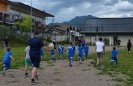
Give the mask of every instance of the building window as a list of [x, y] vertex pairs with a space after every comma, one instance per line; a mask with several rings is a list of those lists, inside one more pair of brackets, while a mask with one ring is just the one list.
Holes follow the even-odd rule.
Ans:
[[5, 8], [5, 6], [2, 6], [2, 8]]

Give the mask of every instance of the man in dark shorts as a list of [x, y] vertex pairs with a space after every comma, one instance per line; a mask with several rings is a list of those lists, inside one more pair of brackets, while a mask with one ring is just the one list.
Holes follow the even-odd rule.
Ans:
[[117, 46], [117, 50], [118, 50], [122, 49], [120, 47], [121, 41], [118, 37], [116, 42]]
[[56, 39], [54, 37], [52, 41], [54, 45], [54, 49], [56, 49]]
[[6, 52], [6, 47], [7, 49], [8, 45], [9, 40], [7, 35], [6, 38], [4, 40], [4, 52]]
[[40, 49], [43, 48], [45, 50], [51, 50], [45, 47], [44, 46], [43, 42], [41, 42], [43, 41], [38, 38], [38, 34], [37, 30], [34, 34], [34, 37], [30, 39], [29, 38], [30, 50], [30, 58], [33, 65], [33, 67], [31, 77], [31, 84], [35, 84], [38, 83], [34, 80], [35, 78], [36, 76], [37, 78], [37, 73], [39, 66], [41, 57], [40, 56]]

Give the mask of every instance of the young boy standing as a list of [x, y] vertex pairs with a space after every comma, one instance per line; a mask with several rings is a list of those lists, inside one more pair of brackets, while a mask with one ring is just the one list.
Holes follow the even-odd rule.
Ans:
[[44, 51], [42, 47], [40, 50], [41, 55], [40, 53], [41, 59], [44, 55]]
[[118, 66], [118, 50], [117, 52], [116, 47], [113, 47], [111, 59], [111, 66], [113, 66], [113, 62], [115, 61], [117, 66]]
[[62, 52], [63, 54], [62, 49], [62, 47], [59, 43], [58, 49], [58, 53], [60, 58], [62, 58]]
[[83, 64], [82, 63], [82, 59], [83, 53], [83, 48], [80, 43], [78, 47], [78, 51], [79, 63]]
[[30, 58], [29, 52], [30, 50], [30, 46], [27, 46], [24, 51], [25, 53], [25, 67], [24, 72], [25, 72], [24, 77], [25, 79], [28, 75], [28, 66], [32, 66], [32, 64]]
[[87, 42], [84, 47], [84, 51], [85, 59], [89, 59], [88, 58], [89, 47], [87, 46]]
[[74, 56], [76, 51], [75, 44], [75, 43], [73, 43], [72, 45]]
[[50, 52], [53, 62], [56, 62], [56, 58], [54, 56], [54, 48], [51, 48]]
[[67, 51], [69, 62], [69, 66], [72, 67], [72, 63], [73, 57], [74, 55], [72, 46], [72, 42], [70, 42], [68, 47]]
[[11, 58], [13, 61], [14, 59], [12, 56], [11, 50], [8, 46], [7, 51], [4, 56], [3, 63], [3, 68], [4, 66], [2, 73], [3, 77], [5, 75], [6, 71], [6, 70], [10, 69]]
[[63, 42], [61, 46], [62, 50], [62, 57], [64, 53], [64, 45]]

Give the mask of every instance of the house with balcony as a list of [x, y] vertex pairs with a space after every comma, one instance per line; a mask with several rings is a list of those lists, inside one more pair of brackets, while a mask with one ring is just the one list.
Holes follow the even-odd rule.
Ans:
[[[8, 25], [6, 26], [10, 25], [14, 25], [16, 21], [21, 21], [22, 19], [22, 17], [27, 16], [31, 16], [31, 6], [25, 4], [20, 2], [14, 2], [7, 0], [0, 0], [0, 25]], [[46, 27], [46, 22], [45, 24], [46, 18], [47, 17], [54, 17], [54, 16], [50, 14], [40, 10], [32, 7], [32, 27], [34, 28], [41, 29], [45, 29]]]

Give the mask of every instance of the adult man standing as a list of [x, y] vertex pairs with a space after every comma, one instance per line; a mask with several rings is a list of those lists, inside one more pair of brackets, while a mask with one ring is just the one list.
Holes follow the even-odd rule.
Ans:
[[52, 41], [54, 45], [54, 49], [56, 49], [56, 39], [54, 37]]
[[6, 38], [4, 40], [4, 52], [6, 52], [6, 47], [7, 49], [8, 45], [9, 40], [7, 35]]
[[50, 50], [48, 48], [44, 47], [44, 45], [42, 41], [38, 38], [38, 33], [37, 30], [34, 34], [34, 37], [30, 39], [29, 38], [30, 50], [30, 58], [33, 65], [33, 67], [31, 77], [31, 84], [35, 84], [38, 83], [34, 80], [35, 78], [36, 76], [37, 78], [37, 73], [39, 66], [41, 57], [40, 56], [40, 49], [42, 48], [46, 50]]
[[121, 49], [120, 48], [121, 39], [120, 41], [118, 37], [116, 43], [117, 45], [117, 50]]
[[98, 39], [100, 40], [96, 42], [95, 51], [96, 49], [97, 57], [98, 61], [99, 59], [99, 65], [101, 69], [103, 66], [103, 54], [105, 54], [105, 46], [103, 42], [103, 39], [101, 38]]

